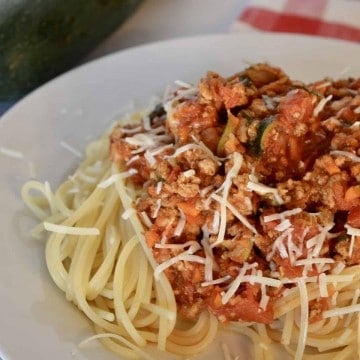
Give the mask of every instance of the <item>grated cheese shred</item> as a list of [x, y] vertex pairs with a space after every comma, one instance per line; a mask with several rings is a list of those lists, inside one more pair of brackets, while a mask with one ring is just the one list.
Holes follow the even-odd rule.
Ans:
[[74, 155], [79, 158], [82, 158], [82, 153], [77, 149], [72, 146], [66, 142], [61, 140], [60, 145], [61, 146], [68, 151]]
[[174, 236], [179, 236], [181, 235], [186, 224], [186, 218], [184, 212], [180, 209], [179, 208], [180, 214], [180, 218], [174, 231]]
[[220, 284], [226, 282], [231, 279], [231, 276], [229, 275], [224, 276], [224, 277], [213, 280], [202, 282], [201, 285], [202, 287], [206, 287], [208, 286]]
[[247, 184], [247, 189], [256, 193], [260, 195], [265, 195], [272, 194], [274, 198], [275, 201], [281, 206], [284, 202], [276, 188], [273, 188], [263, 184], [249, 180]]
[[360, 157], [348, 151], [336, 150], [330, 151], [330, 155], [341, 156], [347, 157], [354, 162], [360, 162]]
[[327, 298], [329, 295], [327, 287], [327, 284], [325, 280], [326, 279], [326, 275], [325, 273], [321, 273], [319, 276], [319, 287], [320, 297], [325, 298]]
[[0, 147], [0, 153], [7, 156], [18, 159], [23, 159], [24, 157], [23, 153], [20, 151], [8, 148], [9, 147]]
[[128, 171], [115, 174], [112, 175], [108, 178], [97, 184], [97, 187], [100, 188], [104, 189], [114, 184], [120, 180], [127, 178], [137, 173], [137, 170], [135, 169], [129, 169]]
[[196, 262], [201, 264], [205, 264], [205, 258], [204, 258], [200, 256], [190, 254], [189, 250], [184, 252], [162, 263], [155, 268], [154, 272], [154, 276], [156, 280], [159, 280], [160, 273], [162, 272], [169, 267], [172, 266], [181, 261]]
[[322, 98], [314, 109], [313, 113], [314, 117], [317, 117], [319, 114], [324, 108], [327, 103], [328, 102], [332, 99], [333, 95], [332, 94], [326, 97], [327, 98]]
[[[220, 201], [219, 199], [220, 205], [220, 222], [218, 235], [216, 240], [212, 245], [212, 248], [223, 242], [226, 230], [226, 221], [227, 223], [226, 215], [227, 199], [229, 194], [230, 186], [231, 188], [233, 178], [237, 175], [242, 165], [243, 159], [242, 154], [235, 152], [233, 155], [233, 165], [228, 172], [224, 181], [221, 187], [216, 191], [222, 190], [222, 196]], [[214, 196], [215, 194], [211, 195]]]
[[[237, 276], [232, 282], [227, 290], [222, 297], [222, 304], [226, 304], [236, 292], [242, 282], [256, 283], [277, 288], [281, 286], [281, 281], [276, 279], [265, 277], [261, 275], [255, 275], [251, 274], [246, 276], [246, 272], [250, 270], [256, 269], [258, 265], [257, 263], [253, 263], [249, 264], [250, 263], [245, 262], [242, 267], [241, 267]], [[263, 299], [263, 303], [267, 302]]]

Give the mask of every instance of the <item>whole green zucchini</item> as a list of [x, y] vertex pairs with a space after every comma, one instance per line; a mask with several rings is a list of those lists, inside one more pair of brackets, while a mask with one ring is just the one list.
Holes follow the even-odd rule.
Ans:
[[142, 0], [0, 0], [0, 101], [17, 99], [48, 80], [72, 67], [102, 40], [119, 26], [135, 9]]

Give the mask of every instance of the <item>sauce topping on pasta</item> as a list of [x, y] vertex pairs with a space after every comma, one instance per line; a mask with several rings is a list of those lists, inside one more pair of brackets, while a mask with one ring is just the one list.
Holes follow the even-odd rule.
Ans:
[[[112, 160], [132, 171], [131, 181], [144, 191], [136, 198], [136, 209], [145, 229], [145, 238], [158, 264], [155, 277], [164, 271], [173, 288], [179, 311], [187, 318], [195, 318], [206, 308], [222, 322], [242, 320], [250, 322], [271, 323], [274, 319], [274, 303], [303, 276], [309, 282], [323, 282], [325, 275], [336, 274], [346, 266], [360, 264], [360, 153], [360, 80], [349, 79], [337, 81], [328, 78], [311, 84], [291, 80], [281, 69], [264, 64], [256, 64], [228, 78], [210, 71], [196, 86], [180, 82], [141, 124], [115, 128], [110, 137]], [[328, 308], [333, 289], [325, 284], [320, 298], [310, 303], [309, 322], [319, 320]]]

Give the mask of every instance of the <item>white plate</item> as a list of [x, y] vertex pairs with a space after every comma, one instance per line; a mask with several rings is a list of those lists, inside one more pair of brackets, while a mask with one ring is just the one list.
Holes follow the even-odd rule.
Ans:
[[[319, 79], [327, 75], [337, 78], [351, 75], [360, 76], [360, 46], [353, 43], [290, 35], [230, 34], [182, 39], [152, 44], [114, 54], [74, 70], [38, 89], [3, 116], [0, 122], [0, 147], [19, 150], [24, 154], [24, 159], [15, 159], [0, 154], [0, 197], [1, 201], [0, 214], [0, 357], [11, 359], [93, 360], [98, 359], [109, 360], [118, 358], [96, 343], [83, 350], [77, 350], [77, 344], [92, 332], [90, 325], [74, 307], [65, 301], [64, 297], [52, 283], [45, 268], [42, 244], [30, 239], [28, 230], [33, 223], [20, 198], [20, 187], [29, 177], [29, 162], [33, 163], [40, 180], [46, 180], [55, 185], [75, 168], [79, 159], [59, 145], [62, 140], [82, 151], [91, 136], [96, 136], [106, 129], [119, 111], [133, 99], [142, 105], [154, 94], [161, 94], [165, 87], [176, 79], [195, 81], [208, 70], [215, 70], [224, 75], [229, 75], [245, 67], [247, 62], [267, 61], [280, 66], [293, 77], [307, 81]], [[242, 343], [226, 337], [232, 353], [239, 354], [244, 348]], [[205, 359], [219, 359], [219, 344], [214, 344], [215, 348], [198, 358]]]

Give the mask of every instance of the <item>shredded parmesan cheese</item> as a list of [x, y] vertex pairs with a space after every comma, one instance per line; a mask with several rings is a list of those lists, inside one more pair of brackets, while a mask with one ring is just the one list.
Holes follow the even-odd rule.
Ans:
[[[220, 214], [220, 224], [219, 229], [218, 236], [216, 240], [212, 245], [213, 247], [223, 242], [226, 230], [226, 208], [228, 204], [227, 200], [230, 188], [231, 187], [233, 178], [237, 175], [242, 165], [243, 159], [242, 154], [235, 152], [233, 154], [233, 165], [228, 172], [224, 181], [221, 187], [216, 191], [222, 190], [222, 197], [217, 198], [221, 205]], [[215, 194], [211, 195], [214, 196]], [[245, 217], [240, 216], [243, 218]]]
[[360, 236], [360, 229], [355, 228], [349, 225], [350, 224], [345, 224], [345, 228], [347, 229], [347, 234], [351, 235], [351, 238], [349, 250], [349, 257], [353, 256], [352, 255], [355, 243], [355, 238], [356, 236]]
[[250, 268], [248, 263], [244, 263], [242, 268], [240, 269], [239, 273], [232, 283], [231, 284], [228, 290], [222, 296], [222, 304], [226, 304], [230, 299], [236, 292], [240, 285], [247, 270]]
[[290, 219], [285, 219], [276, 226], [275, 229], [276, 230], [281, 232], [291, 227], [292, 225], [290, 221], [288, 220]]
[[144, 154], [144, 156], [146, 160], [150, 166], [150, 168], [154, 168], [156, 164], [156, 160], [155, 158], [150, 151], [146, 150]]
[[360, 304], [355, 304], [357, 305], [351, 305], [344, 307], [327, 310], [323, 312], [323, 317], [326, 318], [337, 316], [341, 316], [352, 313], [359, 312], [360, 312]]
[[337, 302], [337, 298], [339, 293], [339, 291], [335, 291], [331, 298], [331, 305], [336, 306]]
[[259, 303], [259, 307], [263, 310], [265, 311], [267, 307], [268, 303], [270, 299], [270, 298], [266, 293], [266, 286], [263, 282], [261, 285], [261, 299]]
[[353, 227], [348, 224], [344, 224], [346, 225], [344, 226], [347, 230], [347, 234], [354, 236], [360, 236], [360, 229], [356, 228]]
[[353, 256], [352, 255], [355, 243], [355, 235], [352, 235], [351, 238], [349, 250], [349, 257]]
[[202, 282], [201, 285], [203, 287], [205, 287], [218, 284], [223, 283], [231, 279], [231, 276], [229, 275], [224, 276], [224, 277], [209, 281]]
[[[268, 286], [275, 287], [277, 288], [281, 286], [281, 281], [276, 279], [265, 277], [261, 275], [252, 275], [254, 274], [246, 275], [247, 270], [252, 270], [256, 268], [258, 264], [256, 263], [248, 264], [250, 263], [244, 263], [237, 276], [231, 284], [227, 291], [222, 297], [222, 303], [225, 305], [236, 292], [242, 282], [257, 283]], [[263, 301], [263, 305], [266, 305], [267, 302], [265, 298]]]
[[183, 172], [183, 176], [187, 177], [191, 177], [195, 175], [195, 171], [194, 169], [190, 169], [188, 170]]
[[330, 223], [324, 227], [318, 226], [320, 233], [311, 238], [307, 240], [306, 245], [306, 246], [308, 250], [308, 257], [318, 257], [323, 246], [323, 244], [327, 237], [328, 233], [332, 228], [334, 225], [334, 223]]
[[127, 134], [129, 135], [137, 133], [141, 131], [141, 126], [136, 126], [138, 127], [128, 128], [123, 127], [122, 126], [121, 131], [123, 134]]
[[332, 98], [332, 94], [326, 97], [327, 98], [322, 98], [314, 109], [313, 114], [314, 117], [317, 117], [319, 114], [324, 108], [327, 102], [329, 102]]
[[110, 177], [103, 181], [98, 184], [97, 187], [100, 188], [104, 189], [114, 184], [118, 181], [124, 179], [133, 175], [137, 173], [137, 170], [135, 169], [129, 169], [129, 171], [124, 172], [111, 175]]
[[323, 298], [327, 298], [329, 296], [327, 287], [326, 280], [325, 282], [326, 275], [325, 273], [321, 273], [319, 276], [319, 288], [320, 296]]
[[271, 278], [257, 275], [244, 275], [242, 279], [243, 279], [244, 282], [255, 283], [263, 284], [269, 286], [277, 288], [281, 286], [281, 281], [276, 279]]
[[204, 197], [208, 192], [212, 190], [214, 186], [212, 185], [210, 185], [200, 190], [199, 195], [202, 197]]
[[24, 157], [23, 153], [20, 151], [12, 149], [5, 147], [0, 147], [0, 153], [7, 156], [18, 159], [23, 159]]
[[360, 157], [348, 151], [336, 150], [330, 151], [330, 155], [341, 156], [342, 156], [350, 158], [353, 162], [360, 162]]
[[139, 155], [135, 155], [131, 157], [126, 163], [127, 166], [140, 159], [140, 156]]
[[174, 231], [174, 236], [180, 236], [182, 233], [186, 223], [186, 218], [184, 212], [180, 209], [179, 208], [180, 214], [180, 218]]
[[276, 220], [283, 220], [284, 218], [292, 216], [298, 214], [302, 212], [302, 209], [300, 208], [295, 208], [293, 209], [284, 211], [280, 213], [277, 213], [265, 216], [264, 217], [263, 219], [265, 223], [270, 222]]
[[295, 266], [307, 265], [320, 264], [330, 264], [335, 262], [333, 259], [329, 258], [305, 258], [307, 259], [302, 259], [298, 260], [295, 262]]
[[188, 83], [181, 80], [175, 80], [174, 83], [179, 86], [187, 89], [191, 88], [195, 88], [194, 87], [193, 85]]
[[130, 137], [126, 137], [125, 140], [128, 144], [135, 146], [141, 146], [146, 148], [155, 146], [156, 143], [153, 137], [148, 134], [141, 133], [137, 133]]
[[275, 201], [280, 205], [284, 203], [284, 202], [279, 193], [277, 189], [267, 186], [258, 182], [250, 181], [248, 181], [247, 185], [247, 189], [256, 193], [260, 195], [264, 195], [271, 194], [273, 195]]
[[316, 89], [321, 89], [325, 87], [331, 86], [331, 82], [327, 81], [325, 82], [324, 82], [318, 85], [316, 85]]
[[200, 256], [189, 254], [188, 252], [184, 252], [162, 263], [155, 268], [154, 272], [154, 276], [156, 280], [158, 280], [161, 272], [162, 272], [169, 267], [174, 265], [178, 262], [181, 261], [196, 262], [201, 264], [205, 264], [205, 258], [204, 258]]
[[213, 219], [211, 229], [211, 233], [216, 234], [217, 234], [219, 230], [220, 220], [220, 215], [219, 211], [215, 210], [213, 215]]
[[157, 184], [156, 189], [156, 193], [158, 196], [161, 192], [163, 186], [163, 182], [161, 181], [160, 180]]
[[153, 225], [149, 217], [145, 211], [141, 211], [143, 212], [140, 212], [140, 215], [143, 221], [143, 222], [147, 228], [149, 228]]
[[[253, 225], [249, 223], [249, 222], [246, 217], [241, 214], [236, 208], [227, 201], [224, 201], [223, 198], [215, 194], [212, 194], [211, 197], [212, 198], [217, 201], [222, 205], [224, 204], [233, 214], [236, 218], [241, 221], [243, 225], [253, 232], [255, 234], [257, 234], [257, 231]], [[221, 219], [220, 217], [220, 221], [221, 223]]]
[[283, 242], [287, 237], [291, 235], [293, 228], [288, 228], [281, 234], [276, 238], [272, 245], [272, 249], [270, 253], [268, 253], [266, 257], [267, 261], [270, 261], [274, 255], [277, 250], [282, 258], [286, 258], [290, 257]]
[[157, 218], [159, 211], [161, 207], [161, 199], [157, 199], [156, 204], [156, 208], [154, 210], [152, 215], [150, 216], [153, 218]]
[[201, 244], [204, 250], [206, 259], [205, 266], [205, 273], [204, 275], [205, 281], [212, 281], [213, 279], [213, 272], [214, 258], [212, 249], [209, 243], [209, 231], [206, 225], [202, 226], [203, 238], [201, 241]]
[[64, 141], [61, 141], [60, 144], [63, 148], [67, 150], [74, 155], [79, 158], [82, 158], [82, 153], [78, 150]]
[[144, 130], [148, 131], [152, 129], [151, 124], [150, 117], [147, 115], [142, 118]]
[[165, 151], [165, 150], [173, 148], [173, 145], [171, 144], [167, 144], [169, 145], [164, 145], [160, 146], [157, 148], [149, 150], [150, 153], [154, 156], [158, 155]]
[[188, 144], [187, 144], [177, 148], [175, 152], [171, 155], [169, 155], [165, 156], [165, 159], [170, 159], [178, 157], [181, 154], [188, 151], [195, 150], [200, 150], [210, 157], [218, 162], [218, 160], [214, 155], [210, 149], [208, 149], [205, 145], [190, 143]]

